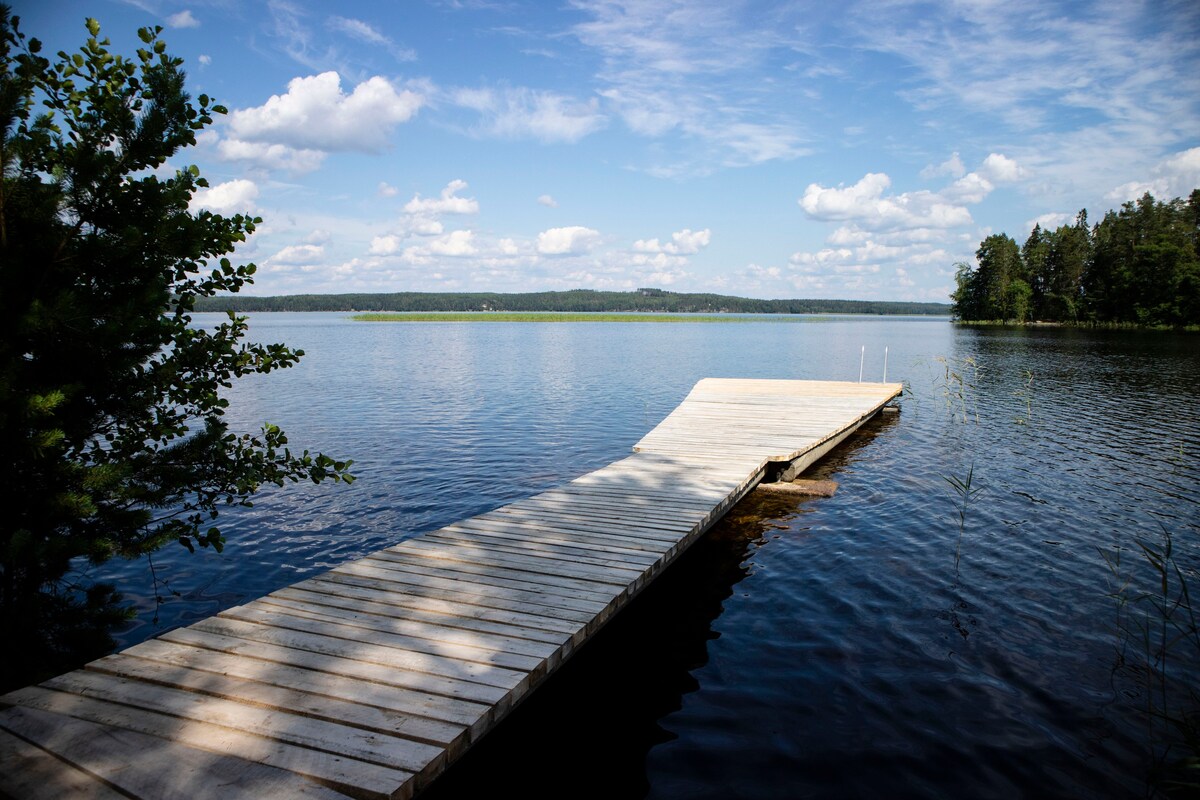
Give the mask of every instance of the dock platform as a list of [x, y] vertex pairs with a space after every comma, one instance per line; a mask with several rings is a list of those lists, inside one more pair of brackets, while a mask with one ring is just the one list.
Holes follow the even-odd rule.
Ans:
[[762, 479], [770, 462], [812, 463], [901, 393], [901, 384], [768, 380], [704, 379], [677, 408], [634, 447], [634, 454], [548, 491], [412, 539], [88, 664], [83, 668], [0, 697], [0, 792], [15, 798], [387, 798], [408, 798], [417, 793], [497, 723]]

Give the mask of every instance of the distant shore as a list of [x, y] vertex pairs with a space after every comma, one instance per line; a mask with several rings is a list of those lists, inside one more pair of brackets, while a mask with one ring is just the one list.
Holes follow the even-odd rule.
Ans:
[[551, 322], [560, 323], [602, 322], [705, 323], [812, 322], [827, 318], [819, 315], [813, 316], [759, 314], [755, 315], [652, 313], [540, 312], [372, 312], [353, 315], [354, 321], [373, 322], [472, 322], [480, 323], [513, 322]]
[[947, 303], [819, 299], [759, 299], [701, 293], [678, 293], [659, 289], [646, 288], [628, 292], [580, 290], [525, 293], [430, 293], [416, 292], [267, 296], [260, 297], [237, 295], [197, 298], [195, 311], [219, 311], [248, 312], [291, 311], [429, 313], [461, 312], [646, 314], [762, 314], [767, 315], [836, 314], [949, 316], [952, 307]]

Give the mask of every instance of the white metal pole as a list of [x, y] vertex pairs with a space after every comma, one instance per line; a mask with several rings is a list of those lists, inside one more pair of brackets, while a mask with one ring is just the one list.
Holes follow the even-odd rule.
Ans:
[[883, 382], [886, 383], [887, 381], [887, 371], [888, 351], [888, 347], [885, 346], [885, 355], [883, 373]]
[[859, 382], [862, 382], [863, 372], [863, 368], [865, 360], [865, 345], [861, 348], [860, 359], [860, 369]]

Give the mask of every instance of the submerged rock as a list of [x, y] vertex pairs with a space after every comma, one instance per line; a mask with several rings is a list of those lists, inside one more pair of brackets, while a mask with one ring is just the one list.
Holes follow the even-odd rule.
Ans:
[[838, 485], [835, 481], [829, 480], [798, 479], [786, 482], [760, 483], [757, 488], [763, 490], [782, 493], [811, 496], [831, 497], [835, 494]]

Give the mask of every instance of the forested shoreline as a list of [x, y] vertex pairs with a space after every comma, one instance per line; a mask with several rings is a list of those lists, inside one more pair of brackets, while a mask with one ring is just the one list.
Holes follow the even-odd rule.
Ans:
[[422, 292], [319, 294], [253, 297], [243, 296], [198, 298], [195, 311], [261, 312], [265, 311], [432, 312], [506, 311], [511, 312], [623, 312], [808, 314], [818, 313], [888, 315], [950, 315], [950, 304], [907, 302], [808, 299], [764, 300], [703, 293], [677, 293], [660, 289], [645, 288], [630, 292], [597, 291], [584, 289], [527, 293], [426, 293]]
[[1061, 226], [1051, 232], [1036, 225], [1023, 246], [1004, 233], [985, 237], [976, 254], [977, 266], [958, 264], [951, 314], [959, 321], [1120, 325], [1155, 327], [1200, 326], [1200, 188], [1186, 200], [1157, 201], [1150, 193], [1106, 213], [1101, 222], [1089, 227], [1086, 210], [1080, 212], [1073, 224]]

